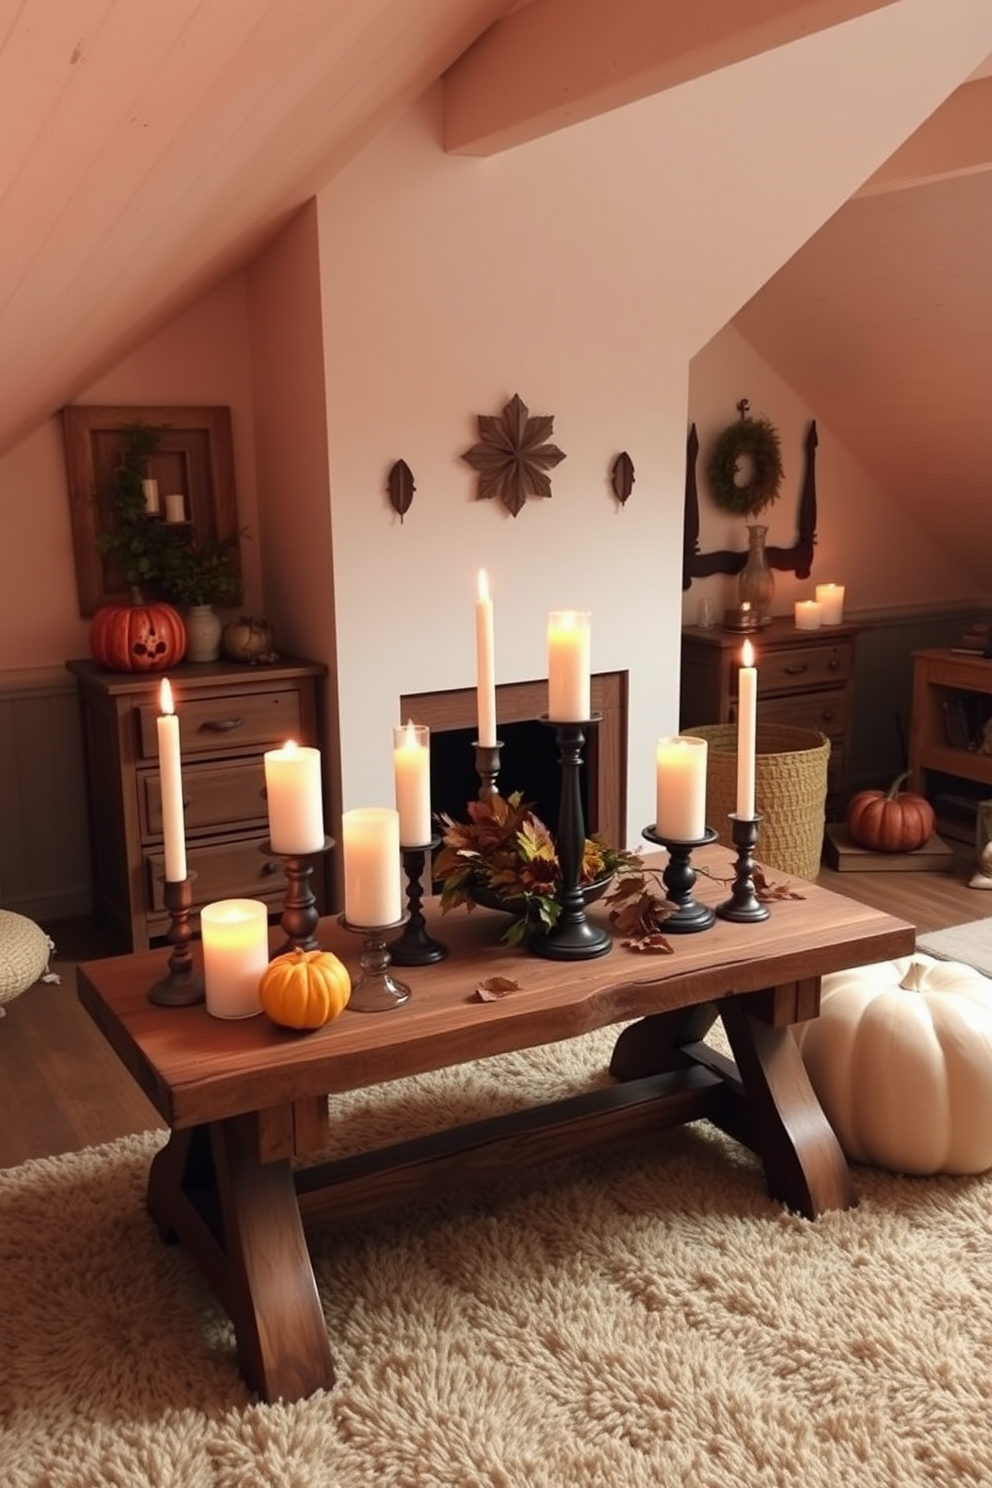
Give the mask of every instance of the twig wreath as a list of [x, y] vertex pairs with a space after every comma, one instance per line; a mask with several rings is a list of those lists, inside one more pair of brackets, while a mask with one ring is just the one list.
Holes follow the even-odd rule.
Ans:
[[[748, 399], [741, 399], [738, 405], [739, 419], [720, 434], [713, 449], [708, 468], [708, 479], [715, 504], [726, 513], [747, 518], [756, 516], [777, 499], [783, 476], [779, 432], [768, 419], [748, 417]], [[750, 473], [746, 481], [738, 482], [738, 467], [741, 460], [749, 461]]]

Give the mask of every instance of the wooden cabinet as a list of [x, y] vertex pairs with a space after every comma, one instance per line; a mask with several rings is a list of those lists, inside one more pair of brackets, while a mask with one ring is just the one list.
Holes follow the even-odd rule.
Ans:
[[986, 732], [992, 713], [992, 659], [932, 647], [914, 652], [909, 764], [913, 789], [929, 798], [936, 812], [938, 833], [973, 843], [978, 802], [992, 797], [992, 753], [984, 752]]
[[[280, 911], [286, 883], [281, 860], [260, 850], [268, 835], [263, 753], [291, 738], [304, 745], [319, 745], [318, 689], [325, 669], [311, 662], [288, 659], [256, 668], [230, 663], [176, 666], [168, 672], [180, 721], [188, 871], [192, 874], [194, 907], [226, 897], [258, 897]], [[133, 950], [146, 949], [152, 939], [164, 937], [170, 923], [164, 904], [164, 861], [156, 723], [161, 673], [124, 674], [102, 671], [93, 660], [71, 660], [67, 665], [76, 677], [82, 714], [93, 859], [96, 910], [116, 925]], [[321, 909], [326, 909], [326, 865], [321, 859], [311, 881]]]
[[[839, 820], [846, 798], [857, 626], [846, 624], [813, 630], [797, 630], [791, 618], [775, 618], [770, 625], [750, 634], [758, 669], [757, 722], [783, 724], [820, 731], [832, 741], [828, 772], [827, 817]], [[680, 728], [736, 721], [737, 679], [742, 645], [747, 636], [718, 629], [685, 628], [682, 635], [680, 711]]]

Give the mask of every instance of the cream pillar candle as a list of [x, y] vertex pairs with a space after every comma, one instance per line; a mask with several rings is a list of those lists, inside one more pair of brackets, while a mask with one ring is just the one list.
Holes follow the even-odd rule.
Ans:
[[708, 745], [706, 740], [692, 735], [658, 739], [656, 749], [656, 817], [655, 830], [658, 836], [667, 841], [684, 842], [699, 842], [704, 836]]
[[200, 912], [205, 994], [207, 1012], [218, 1018], [244, 1018], [260, 1012], [259, 983], [268, 963], [269, 947], [267, 905], [261, 901], [249, 899], [232, 899], [206, 904]]
[[489, 747], [497, 743], [494, 653], [494, 622], [493, 607], [486, 570], [482, 569], [477, 575], [478, 595], [475, 608], [478, 744]]
[[750, 641], [744, 641], [741, 654], [741, 665], [738, 672], [737, 788], [736, 795], [736, 816], [750, 821], [755, 815], [755, 770], [757, 679], [753, 648]]
[[350, 924], [369, 928], [396, 924], [402, 917], [399, 824], [399, 811], [382, 807], [355, 808], [342, 814], [342, 840], [344, 871], [345, 918]]
[[845, 593], [845, 586], [834, 583], [826, 583], [816, 585], [815, 596], [821, 607], [822, 625], [827, 626], [842, 624]]
[[423, 847], [431, 842], [431, 820], [429, 727], [408, 722], [405, 726], [394, 727], [394, 747], [393, 751], [396, 804], [399, 816], [399, 840], [401, 847]]
[[795, 629], [812, 630], [820, 628], [822, 616], [820, 603], [815, 600], [795, 601], [794, 610]]
[[274, 853], [290, 856], [317, 852], [324, 848], [324, 831], [320, 752], [316, 748], [299, 746], [290, 739], [281, 749], [266, 752], [263, 757], [271, 848]]
[[158, 515], [160, 510], [158, 483], [155, 478], [147, 478], [142, 480], [142, 488], [145, 504], [146, 513], [150, 515]]
[[591, 710], [591, 651], [590, 618], [588, 612], [568, 611], [554, 611], [549, 613], [547, 634], [549, 691], [548, 718], [555, 722], [581, 722], [589, 719]]
[[183, 493], [169, 493], [164, 496], [165, 516], [166, 521], [170, 523], [181, 523], [186, 520], [185, 499]]
[[162, 679], [160, 687], [160, 715], [157, 719], [157, 731], [165, 870], [165, 879], [170, 882], [183, 882], [187, 877], [179, 720], [175, 713], [170, 680]]

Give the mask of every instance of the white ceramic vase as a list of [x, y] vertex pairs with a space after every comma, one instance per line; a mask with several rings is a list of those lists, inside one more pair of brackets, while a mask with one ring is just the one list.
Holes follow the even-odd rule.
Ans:
[[222, 618], [209, 603], [187, 607], [184, 618], [187, 635], [185, 661], [193, 663], [213, 662], [219, 658], [223, 628]]

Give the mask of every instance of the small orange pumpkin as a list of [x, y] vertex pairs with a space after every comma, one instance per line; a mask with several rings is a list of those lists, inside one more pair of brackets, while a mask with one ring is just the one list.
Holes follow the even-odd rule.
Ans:
[[846, 824], [852, 840], [861, 847], [882, 852], [912, 852], [924, 846], [935, 831], [935, 816], [932, 806], [924, 797], [909, 791], [901, 791], [902, 784], [909, 778], [907, 772], [898, 777], [886, 792], [876, 789], [862, 791], [853, 796], [847, 808]]
[[267, 966], [260, 979], [259, 998], [263, 1009], [277, 1025], [300, 1030], [316, 1030], [338, 1016], [347, 1004], [351, 993], [351, 979], [347, 968], [334, 954], [320, 949], [309, 951], [295, 949], [274, 958]]

